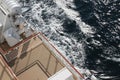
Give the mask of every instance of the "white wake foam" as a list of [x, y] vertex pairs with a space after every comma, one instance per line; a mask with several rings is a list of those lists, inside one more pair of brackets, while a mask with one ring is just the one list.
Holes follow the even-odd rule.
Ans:
[[[24, 6], [26, 6], [30, 5], [31, 7], [31, 11], [26, 12], [25, 16], [29, 16], [29, 22], [30, 20], [32, 25], [33, 23], [35, 27], [36, 26], [38, 30], [44, 33], [54, 45], [55, 44], [58, 48], [75, 66], [80, 67], [84, 65], [85, 55], [83, 43], [79, 42], [73, 37], [68, 34], [64, 33], [63, 31], [63, 27], [62, 25], [65, 18], [70, 18], [72, 20], [76, 21], [76, 22], [79, 26], [82, 32], [86, 35], [91, 36], [94, 32], [90, 26], [81, 21], [80, 16], [77, 12], [68, 7], [68, 6], [75, 7], [74, 3], [73, 5], [73, 0], [54, 0], [55, 3], [49, 2], [39, 1], [39, 3], [38, 4], [36, 0], [34, 1], [31, 0], [31, 2], [25, 4]], [[53, 5], [48, 5], [51, 4]], [[62, 37], [61, 35], [62, 33]]]

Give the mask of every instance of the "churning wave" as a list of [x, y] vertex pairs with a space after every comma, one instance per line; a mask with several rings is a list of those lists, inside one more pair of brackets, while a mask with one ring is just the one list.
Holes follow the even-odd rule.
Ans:
[[36, 27], [37, 30], [42, 32], [43, 33], [48, 37], [50, 41], [54, 43], [65, 56], [70, 60], [73, 65], [79, 68], [86, 68], [90, 70], [94, 70], [97, 71], [97, 75], [100, 79], [105, 80], [103, 79], [119, 80], [120, 78], [120, 27], [120, 1], [118, 0], [20, 0], [21, 4], [23, 7], [23, 14], [28, 21], [29, 22]]

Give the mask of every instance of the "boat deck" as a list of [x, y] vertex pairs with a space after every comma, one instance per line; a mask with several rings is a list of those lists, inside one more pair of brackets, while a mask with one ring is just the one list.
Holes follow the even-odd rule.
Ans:
[[[9, 63], [9, 64], [14, 72], [17, 76], [19, 79], [20, 80], [47, 80], [48, 78], [49, 77], [57, 72], [63, 68], [64, 68], [64, 65], [60, 62], [56, 58], [52, 53], [43, 43], [40, 38], [36, 37], [36, 38], [31, 39], [25, 43], [26, 44], [20, 46], [18, 50], [18, 54], [22, 55], [18, 58]], [[23, 54], [20, 54], [21, 53]]]
[[[46, 80], [50, 77], [54, 75], [55, 73], [59, 71], [65, 67], [67, 67], [70, 72], [71, 72], [74, 79], [75, 80], [84, 78], [74, 67], [58, 50], [52, 45], [42, 33], [36, 33], [38, 34], [34, 34], [27, 38], [26, 38], [22, 41], [14, 46], [9, 48], [5, 51], [2, 46], [1, 48], [0, 46], [0, 52], [11, 68], [12, 70], [19, 79], [20, 80]], [[77, 77], [78, 76], [80, 77]]]
[[4, 60], [2, 56], [0, 54], [0, 80], [18, 80], [18, 79], [14, 74], [7, 64]]

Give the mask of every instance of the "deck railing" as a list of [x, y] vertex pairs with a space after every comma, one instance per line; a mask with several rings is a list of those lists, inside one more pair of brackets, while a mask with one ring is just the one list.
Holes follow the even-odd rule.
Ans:
[[38, 34], [33, 34], [33, 35], [29, 37], [24, 40], [23, 40], [8, 50], [7, 51], [3, 51], [1, 48], [0, 51], [2, 54], [7, 54], [9, 52], [19, 48], [19, 47], [23, 45], [29, 41], [33, 38], [37, 36], [39, 36], [40, 40], [41, 38], [44, 43], [45, 43], [46, 47], [48, 47], [51, 51], [53, 54], [54, 55], [58, 58], [56, 59], [60, 59], [60, 61], [62, 61], [66, 67], [70, 70], [77, 79], [78, 80], [83, 80], [84, 78], [84, 76], [69, 62], [71, 61], [69, 61], [64, 57], [66, 56], [62, 56], [64, 55], [51, 43], [50, 42], [41, 32], [36, 33]]
[[[0, 48], [0, 52], [4, 57], [7, 61], [8, 62], [9, 62], [17, 57], [17, 55], [19, 55], [17, 51], [16, 50], [20, 51], [19, 50], [19, 48], [24, 45], [24, 44], [28, 42], [37, 36], [39, 36], [37, 35], [41, 33], [37, 33], [35, 34], [34, 32], [34, 34], [23, 40], [18, 43], [12, 47], [5, 51], [4, 49]], [[11, 54], [12, 53], [16, 53], [10, 56], [13, 56], [11, 60], [9, 57], [9, 61], [6, 56], [7, 55]], [[21, 54], [24, 53], [23, 51]]]
[[63, 55], [55, 46], [51, 43], [50, 42], [41, 32], [39, 35], [39, 36], [45, 44], [51, 51], [53, 54], [54, 55], [58, 58], [56, 59], [60, 59], [60, 61], [62, 61], [67, 68], [71, 71], [76, 78], [78, 80], [83, 80], [84, 78], [84, 76], [71, 64]]
[[[13, 72], [12, 70], [4, 60], [2, 56], [0, 54], [0, 58], [4, 64], [4, 69], [7, 69], [8, 73], [10, 76], [8, 77], [11, 77], [11, 80], [19, 80]], [[5, 75], [1, 74], [2, 76], [1, 77]], [[1, 65], [3, 65], [2, 63]], [[1, 79], [1, 78], [0, 77], [0, 79]]]

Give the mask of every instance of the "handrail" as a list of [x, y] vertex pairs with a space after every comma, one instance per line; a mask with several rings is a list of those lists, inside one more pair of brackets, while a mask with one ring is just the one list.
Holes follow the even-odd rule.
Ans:
[[34, 34], [23, 40], [18, 43], [9, 49], [10, 50], [4, 51], [6, 53], [13, 50], [19, 46], [25, 43], [31, 39], [35, 37], [39, 34], [41, 33], [39, 32], [35, 34]]
[[63, 55], [55, 46], [51, 43], [50, 42], [46, 37], [47, 36], [44, 36], [40, 31], [40, 35], [52, 46], [63, 59], [73, 68], [75, 72], [77, 72], [78, 75], [83, 79], [84, 79], [84, 76], [71, 64]]
[[[44, 39], [43, 41], [43, 43], [45, 39], [47, 43], [60, 55], [63, 59], [63, 61], [64, 59], [66, 63], [67, 61], [67, 64], [80, 76], [83, 80], [84, 78], [84, 76], [71, 64], [63, 55], [55, 46], [51, 43], [50, 42], [46, 37], [45, 35], [40, 32], [39, 32], [35, 34], [34, 34], [26, 39], [25, 39], [14, 46], [9, 49], [8, 51], [3, 51], [6, 53], [13, 50], [19, 46], [25, 43], [31, 39], [39, 35]], [[1, 48], [0, 50], [1, 52]]]
[[0, 52], [4, 54], [5, 54], [5, 51], [1, 48], [0, 47]]
[[12, 75], [15, 80], [19, 80], [13, 72], [12, 70], [7, 64], [4, 60], [2, 56], [0, 54], [0, 59], [2, 60], [4, 64], [7, 68], [8, 69], [10, 74], [11, 74], [11, 77]]

